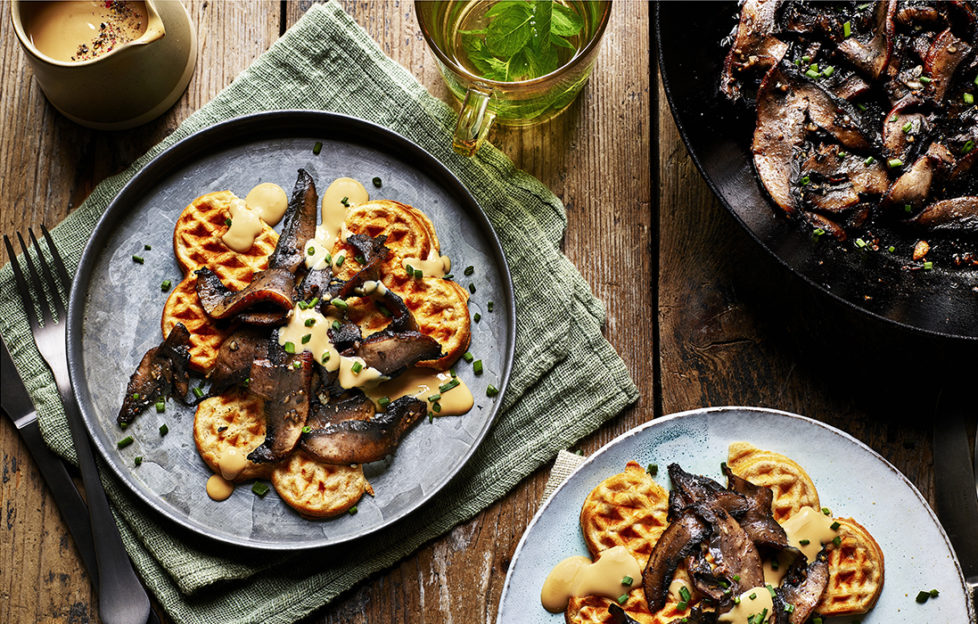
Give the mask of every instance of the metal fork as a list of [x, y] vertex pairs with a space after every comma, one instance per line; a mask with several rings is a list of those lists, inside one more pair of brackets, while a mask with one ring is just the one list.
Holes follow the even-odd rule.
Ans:
[[[35, 268], [23, 237], [17, 234], [31, 283], [29, 287], [7, 235], [3, 236], [16, 282], [37, 348], [53, 373], [70, 429], [87, 498], [98, 570], [99, 616], [107, 624], [145, 624], [150, 614], [149, 598], [134, 571], [121, 539], [100, 480], [92, 449], [71, 388], [67, 363], [65, 293], [70, 289], [71, 281], [47, 228], [42, 225], [41, 229], [51, 253], [55, 270], [51, 269], [33, 232], [27, 229], [57, 317], [52, 314], [43, 284]], [[32, 301], [31, 290], [37, 301], [37, 312]], [[61, 285], [56, 282], [55, 273]]]

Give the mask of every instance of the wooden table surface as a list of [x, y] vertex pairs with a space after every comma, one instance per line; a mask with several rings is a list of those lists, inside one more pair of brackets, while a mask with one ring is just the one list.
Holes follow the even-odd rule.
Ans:
[[[681, 143], [659, 83], [650, 51], [650, 14], [646, 2], [616, 1], [595, 72], [579, 100], [561, 117], [535, 129], [495, 131], [493, 141], [521, 167], [545, 182], [566, 204], [569, 222], [564, 249], [608, 308], [607, 337], [622, 356], [642, 394], [639, 402], [582, 442], [580, 448], [591, 453], [627, 429], [663, 414], [704, 406], [758, 404], [804, 414], [826, 421], [860, 438], [896, 465], [930, 498], [933, 485], [929, 428], [936, 394], [946, 373], [976, 360], [953, 345], [918, 339], [866, 320], [814, 294], [775, 264], [736, 224], [711, 195]], [[199, 35], [198, 67], [187, 92], [162, 118], [129, 132], [97, 132], [79, 127], [54, 112], [35, 83], [11, 28], [7, 2], [0, 17], [3, 53], [0, 80], [0, 228], [5, 234], [59, 222], [81, 203], [99, 181], [121, 170], [227, 85], [308, 9], [308, 2], [234, 2], [185, 0]], [[311, 617], [308, 622], [349, 623], [492, 622], [512, 552], [536, 509], [548, 471], [537, 471], [496, 504], [394, 566], [366, 580]], [[0, 427], [2, 521], [0, 525], [0, 622], [97, 622], [95, 596], [50, 495], [13, 427], [4, 419]], [[411, 2], [347, 2], [342, 4], [382, 47], [438, 97], [449, 99], [418, 28]]]

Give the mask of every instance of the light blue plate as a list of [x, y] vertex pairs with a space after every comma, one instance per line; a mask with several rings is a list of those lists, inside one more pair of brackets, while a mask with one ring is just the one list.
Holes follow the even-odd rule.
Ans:
[[[565, 481], [535, 515], [517, 547], [500, 599], [498, 624], [559, 624], [564, 616], [550, 614], [540, 605], [540, 589], [551, 568], [566, 557], [588, 554], [579, 525], [580, 508], [589, 492], [604, 479], [623, 470], [627, 461], [659, 465], [658, 483], [670, 487], [666, 466], [674, 461], [690, 472], [709, 476], [724, 483], [719, 464], [726, 460], [729, 443], [745, 440], [760, 448], [781, 452], [801, 464], [815, 482], [822, 506], [829, 507], [836, 517], [851, 517], [868, 529], [883, 549], [885, 561], [885, 585], [876, 607], [866, 616], [830, 620], [837, 623], [859, 620], [864, 624], [891, 624], [895, 622], [938, 622], [952, 624], [974, 622], [964, 578], [948, 540], [934, 513], [912, 483], [876, 452], [849, 435], [817, 421], [777, 410], [739, 407], [722, 407], [691, 411], [660, 418], [623, 434], [593, 455]], [[941, 596], [922, 605], [914, 601], [919, 590], [939, 589]]]

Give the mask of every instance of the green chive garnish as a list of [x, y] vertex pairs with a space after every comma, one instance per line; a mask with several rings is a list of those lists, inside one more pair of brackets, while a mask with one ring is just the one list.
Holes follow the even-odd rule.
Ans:
[[161, 290], [164, 292], [168, 291], [171, 287], [172, 284], [170, 280], [164, 280], [161, 284]]
[[772, 586], [768, 584], [766, 587], [772, 598], [776, 596], [775, 590]]
[[228, 228], [229, 227], [232, 225], [232, 221], [230, 218], [226, 218], [225, 220], [225, 224]]
[[488, 301], [487, 304], [487, 311], [491, 313], [492, 312], [493, 312], [494, 305], [493, 301]]
[[263, 482], [257, 481], [253, 484], [251, 489], [254, 494], [260, 497], [264, 497], [270, 489], [268, 485]]
[[307, 250], [307, 254], [311, 256], [315, 254], [315, 248], [312, 246], [310, 246]]
[[134, 459], [134, 465], [138, 467], [139, 466], [141, 465], [142, 461], [142, 457], [140, 456], [136, 456]]
[[685, 585], [681, 585], [680, 588], [679, 593], [681, 600], [688, 603], [691, 599], [691, 595], [688, 589]]
[[340, 201], [344, 206], [349, 207], [349, 200], [348, 196], [343, 196]]
[[414, 274], [414, 278], [416, 279], [420, 279], [424, 277], [424, 275], [423, 270], [419, 269], [415, 269]]
[[923, 268], [926, 270], [932, 270], [933, 268], [933, 262], [929, 261], [925, 262], [924, 261]]
[[481, 314], [479, 313], [475, 313], [473, 317], [473, 319], [476, 323], [480, 322], [481, 318]]
[[865, 159], [864, 164], [868, 166], [869, 165], [873, 164], [875, 162], [875, 158], [871, 156], [870, 156]]
[[861, 238], [857, 238], [855, 242], [855, 245], [860, 248], [862, 248], [866, 247], [867, 243]]
[[827, 516], [831, 515], [831, 512], [829, 508], [825, 507], [824, 506], [821, 510], [823, 514]]
[[348, 511], [349, 515], [356, 515], [358, 511], [357, 505], [353, 505]]
[[839, 546], [841, 543], [841, 537], [839, 536], [837, 536], [833, 538], [832, 542], [835, 546]]
[[938, 589], [933, 589], [929, 591], [929, 593], [930, 597], [934, 598], [938, 597], [939, 593]]
[[390, 398], [386, 397], [381, 397], [378, 401], [379, 406], [382, 408], [386, 408], [390, 403], [391, 402]]
[[749, 599], [751, 600], [755, 600], [757, 597], [756, 593], [752, 593], [749, 595]]
[[788, 613], [792, 613], [796, 610], [794, 605], [789, 603], [784, 606], [784, 611]]
[[192, 389], [194, 394], [197, 398], [202, 398], [204, 394], [203, 390], [200, 386], [196, 386]]
[[409, 264], [405, 264], [405, 270], [409, 277], [413, 275], [414, 274], [414, 270], [413, 266]]
[[163, 413], [165, 410], [165, 402], [161, 400], [155, 404], [155, 405], [157, 413]]
[[334, 330], [339, 330], [341, 326], [340, 322], [338, 320], [334, 320], [332, 323], [331, 328]]
[[311, 339], [311, 334], [305, 334], [301, 339], [302, 344], [307, 344]]
[[356, 258], [355, 259], [358, 263], [362, 265], [366, 264], [366, 260], [364, 256], [362, 255], [358, 255], [354, 257]]
[[336, 257], [335, 261], [335, 265], [338, 267], [342, 266], [345, 260], [345, 255], [340, 254]]
[[304, 433], [310, 433], [311, 431], [311, 427], [309, 426], [303, 426], [302, 431]]
[[329, 361], [330, 357], [330, 353], [328, 352], [324, 352], [321, 358], [321, 362], [324, 364]]
[[499, 392], [499, 390], [492, 385], [491, 384], [487, 386], [486, 392], [486, 396], [488, 397], [492, 397], [496, 396]]
[[830, 77], [834, 74], [835, 70], [834, 66], [829, 66], [824, 69], [822, 73], [826, 77]]
[[469, 286], [470, 293], [475, 294], [476, 290], [476, 287], [474, 283], [470, 283]]
[[895, 252], [895, 248], [894, 246], [890, 246], [889, 245], [888, 250], [890, 253], [894, 253]]
[[831, 529], [837, 531], [840, 527], [840, 523], [836, 521], [834, 521], [830, 526]]
[[478, 375], [483, 374], [483, 365], [482, 360], [476, 360], [473, 364], [473, 372]]
[[902, 166], [904, 164], [902, 160], [898, 158], [888, 159], [887, 164], [889, 168], [894, 168]]
[[439, 393], [445, 393], [461, 384], [458, 379], [453, 379], [448, 382], [444, 384], [439, 386]]
[[144, 262], [144, 258], [138, 255], [132, 255], [132, 260], [137, 263], [139, 264], [143, 264]]
[[433, 411], [437, 413], [441, 411], [441, 407], [439, 402], [434, 402], [432, 406]]
[[138, 393], [133, 393], [132, 396], [133, 400], [139, 400], [140, 398], [140, 394]]
[[314, 318], [310, 318], [305, 320], [304, 324], [306, 327], [310, 327], [314, 325], [316, 321], [316, 319]]
[[121, 449], [126, 447], [133, 443], [133, 440], [132, 436], [128, 436], [117, 442], [117, 448]]
[[963, 155], [971, 152], [974, 148], [975, 144], [974, 140], [969, 139], [962, 147], [961, 152]]
[[902, 130], [904, 133], [908, 133], [913, 129], [913, 125], [912, 122], [908, 122], [902, 126]]
[[628, 599], [628, 598], [627, 594], [623, 594], [617, 598], [617, 602], [620, 604], [624, 604]]
[[810, 69], [805, 72], [806, 76], [807, 76], [812, 79], [816, 79], [820, 76], [819, 72], [818, 72], [814, 70]]
[[800, 545], [804, 546], [810, 544], [810, 540], [806, 539], [803, 539], [799, 541]]
[[435, 402], [441, 399], [441, 394], [437, 393], [430, 396], [426, 399], [430, 402]]
[[974, 104], [974, 98], [973, 94], [969, 93], [965, 93], [963, 96], [963, 101], [964, 99], [965, 104], [970, 105]]
[[302, 365], [301, 361], [296, 360], [292, 364], [292, 368], [296, 370], [300, 369]]
[[331, 302], [332, 305], [342, 310], [346, 310], [349, 306], [345, 300], [338, 298], [334, 298]]
[[741, 577], [738, 575], [733, 575], [732, 579], [736, 582], [739, 582]]
[[676, 608], [679, 611], [684, 611], [686, 610], [688, 606], [688, 602], [684, 601], [680, 601], [682, 602], [677, 603]]
[[322, 142], [316, 142], [314, 145], [313, 151], [314, 155], [319, 155], [321, 151], [322, 147]]
[[627, 575], [622, 578], [621, 583], [622, 585], [629, 586], [633, 583], [633, 578]]
[[851, 23], [850, 21], [846, 21], [843, 25], [843, 34], [845, 38], [851, 37], [852, 33]]
[[379, 177], [373, 177], [372, 179], [372, 183], [374, 187], [379, 188], [383, 187], [382, 186], [382, 179]]
[[467, 351], [467, 352], [462, 355], [464, 356], [462, 356], [465, 361], [469, 363], [473, 362], [474, 358], [475, 357], [471, 354], [472, 353]]
[[926, 76], [920, 76], [918, 79], [921, 83], [926, 84], [932, 83], [932, 79]]
[[161, 425], [160, 424], [159, 431], [160, 435], [163, 436], [167, 435], [169, 431], [168, 427], [165, 423]]
[[291, 354], [295, 354], [296, 352], [294, 343], [290, 341], [287, 341], [283, 346], [284, 351], [287, 353]]
[[462, 273], [466, 276], [471, 276], [474, 272], [474, 266], [469, 265], [471, 266], [467, 266]]
[[656, 476], [658, 471], [658, 467], [657, 464], [649, 464], [647, 467], [647, 471], [650, 476], [654, 477]]
[[921, 604], [926, 603], [930, 596], [930, 592], [926, 591], [919, 591], [915, 599], [917, 603]]
[[355, 374], [358, 374], [363, 369], [363, 365], [359, 362], [354, 362], [352, 366], [351, 367], [351, 372]]

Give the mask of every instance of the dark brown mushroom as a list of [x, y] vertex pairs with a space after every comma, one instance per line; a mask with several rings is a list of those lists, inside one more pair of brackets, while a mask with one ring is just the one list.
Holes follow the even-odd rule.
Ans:
[[249, 389], [264, 399], [264, 411], [266, 423], [265, 441], [248, 455], [248, 459], [257, 463], [276, 461], [285, 457], [297, 445], [309, 414], [313, 363], [312, 354], [306, 352], [282, 358], [282, 362], [274, 363], [268, 359], [255, 360], [251, 368]]
[[777, 624], [805, 624], [819, 603], [828, 583], [829, 577], [828, 565], [823, 552], [817, 559], [806, 566], [795, 566], [785, 577], [781, 585], [776, 591], [776, 595], [784, 605], [793, 605], [790, 613], [784, 609], [780, 609], [781, 614], [777, 620]]
[[442, 352], [440, 344], [432, 338], [415, 331], [394, 332], [385, 330], [365, 338], [355, 350], [357, 355], [363, 359], [366, 364], [387, 376], [395, 376], [419, 361], [439, 358]]
[[773, 517], [772, 512], [773, 492], [769, 488], [758, 486], [734, 474], [725, 463], [722, 468], [728, 480], [728, 488], [742, 495], [748, 503], [748, 509], [739, 523], [756, 546], [773, 550], [780, 550], [790, 547], [784, 530]]
[[971, 50], [971, 46], [956, 37], [949, 28], [937, 36], [933, 42], [924, 60], [924, 68], [931, 80], [926, 91], [937, 102], [943, 101], [952, 82], [956, 69], [967, 57]]
[[669, 519], [678, 518], [684, 509], [690, 506], [698, 504], [707, 504], [716, 506], [735, 516], [742, 516], [748, 509], [748, 501], [741, 495], [725, 488], [715, 481], [705, 476], [692, 474], [685, 471], [677, 464], [673, 463], [668, 466], [668, 471], [672, 487], [669, 499]]
[[746, 0], [743, 4], [733, 44], [725, 59], [720, 89], [728, 98], [735, 99], [740, 98], [742, 74], [762, 75], [781, 60], [788, 48], [787, 44], [774, 37], [777, 11], [783, 0]]
[[856, 32], [841, 41], [838, 46], [839, 52], [846, 57], [858, 68], [874, 80], [879, 77], [888, 63], [892, 51], [894, 35], [894, 18], [898, 2], [894, 0], [884, 0], [875, 4], [873, 18], [868, 28], [860, 32]]
[[[254, 316], [243, 316], [239, 320], [259, 320], [258, 324], [264, 324], [272, 317], [284, 321], [285, 315], [292, 308], [294, 291], [294, 277], [286, 268], [270, 269], [255, 275], [254, 280], [246, 287], [239, 291], [233, 291], [227, 288], [216, 274], [208, 268], [204, 267], [196, 271], [197, 278], [196, 289], [201, 305], [209, 317], [216, 319], [228, 319], [246, 311], [259, 313]], [[262, 315], [269, 311], [273, 315]]]
[[226, 338], [219, 348], [215, 363], [208, 376], [211, 383], [209, 394], [213, 396], [221, 393], [231, 386], [244, 383], [250, 376], [252, 363], [256, 360], [265, 359], [268, 353], [269, 331], [247, 326], [238, 329]]
[[122, 426], [128, 425], [142, 412], [151, 405], [165, 399], [171, 394], [183, 401], [188, 393], [189, 385], [189, 375], [187, 371], [189, 360], [189, 332], [182, 323], [178, 323], [171, 330], [167, 337], [159, 346], [151, 348], [145, 353], [127, 385], [125, 397], [116, 422]]
[[[352, 464], [378, 461], [393, 453], [406, 432], [427, 413], [425, 403], [412, 397], [402, 397], [389, 404], [384, 412], [367, 419], [363, 418], [363, 407], [356, 407], [351, 410], [337, 408], [326, 405], [319, 409], [310, 423], [311, 431], [302, 437], [302, 448], [321, 461], [332, 464]], [[352, 417], [345, 420], [336, 420], [351, 413]]]
[[950, 170], [954, 162], [954, 157], [947, 148], [940, 144], [935, 142], [928, 149], [926, 153], [915, 161], [891, 186], [881, 201], [884, 206], [902, 208], [906, 206], [918, 207], [924, 204], [928, 199], [935, 181], [940, 179]]
[[304, 262], [306, 242], [315, 237], [318, 212], [318, 195], [312, 177], [303, 169], [299, 169], [297, 179], [285, 215], [281, 233], [275, 249], [269, 258], [269, 269], [283, 269], [290, 273], [295, 273], [299, 266]]
[[[730, 604], [734, 596], [738, 596], [746, 590], [764, 585], [763, 566], [759, 552], [750, 537], [735, 519], [722, 508], [714, 504], [704, 503], [691, 507], [710, 527], [710, 535], [708, 544], [709, 552], [712, 557], [711, 570], [713, 579], [724, 579], [722, 594], [717, 599], [721, 606]], [[695, 577], [693, 577], [698, 589], [703, 589]]]
[[663, 607], [668, 597], [668, 589], [677, 568], [686, 557], [698, 551], [700, 543], [709, 536], [709, 528], [692, 509], [686, 509], [669, 524], [655, 545], [643, 573], [643, 587], [647, 603], [651, 612], [654, 613]]
[[915, 225], [936, 232], [978, 233], [978, 197], [972, 196], [966, 196], [935, 202], [927, 207], [909, 222]]

